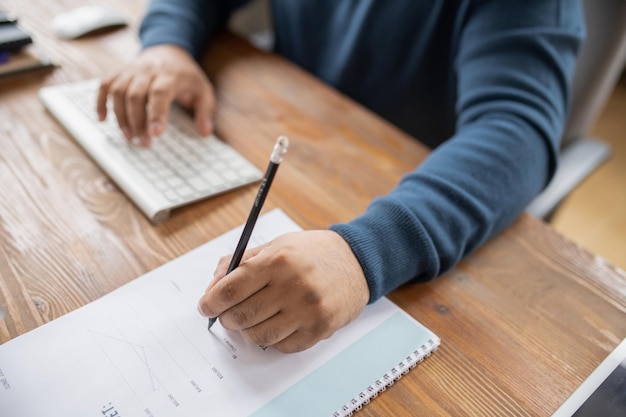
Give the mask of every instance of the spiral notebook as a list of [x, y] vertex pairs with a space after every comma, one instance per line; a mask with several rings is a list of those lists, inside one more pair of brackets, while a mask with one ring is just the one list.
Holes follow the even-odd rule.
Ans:
[[[0, 416], [40, 416], [44, 415], [122, 417], [137, 416], [156, 417], [197, 416], [201, 415], [266, 417], [283, 416], [348, 416], [360, 409], [434, 351], [440, 343], [437, 336], [385, 297], [366, 308], [358, 318], [326, 340], [303, 352], [285, 355], [271, 348], [263, 349], [244, 340], [238, 332], [231, 332], [217, 323], [208, 333], [205, 319], [198, 314], [196, 307], [197, 299], [206, 286], [220, 257], [233, 251], [241, 232], [238, 228], [191, 251], [77, 310], [10, 341], [0, 346]], [[283, 233], [301, 229], [281, 211], [275, 210], [259, 218], [250, 246], [265, 242]]]

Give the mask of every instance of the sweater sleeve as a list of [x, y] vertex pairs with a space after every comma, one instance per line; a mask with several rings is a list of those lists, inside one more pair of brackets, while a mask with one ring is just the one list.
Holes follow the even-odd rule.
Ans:
[[512, 222], [548, 182], [556, 168], [560, 138], [565, 121], [576, 54], [584, 31], [582, 11], [579, 2], [570, 0], [547, 1], [543, 0], [488, 1], [474, 1], [459, 17], [455, 66], [457, 78], [456, 134], [432, 152], [422, 165], [404, 177], [390, 194], [373, 200], [364, 214], [348, 223], [330, 226], [348, 242], [364, 270], [370, 292], [370, 303], [406, 282], [430, 280], [454, 266], [460, 259]]
[[140, 37], [143, 49], [158, 44], [172, 44], [181, 47], [189, 52], [197, 59], [201, 56], [211, 36], [219, 29], [225, 26], [230, 14], [238, 7], [247, 2], [246, 0], [152, 0], [149, 5], [140, 27]]

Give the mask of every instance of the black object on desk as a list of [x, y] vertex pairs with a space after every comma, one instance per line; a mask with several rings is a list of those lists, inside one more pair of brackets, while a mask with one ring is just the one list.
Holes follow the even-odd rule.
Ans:
[[0, 25], [0, 51], [7, 51], [11, 52], [16, 51], [33, 42], [31, 36], [14, 23], [5, 23]]

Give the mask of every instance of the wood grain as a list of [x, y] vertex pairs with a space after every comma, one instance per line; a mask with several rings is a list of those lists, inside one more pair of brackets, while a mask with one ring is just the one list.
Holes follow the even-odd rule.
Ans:
[[[135, 0], [109, 2], [132, 19], [129, 28], [73, 42], [56, 41], [48, 26], [54, 13], [81, 3], [77, 0], [0, 1], [0, 7], [14, 11], [42, 48], [60, 65], [54, 72], [0, 84], [0, 306], [7, 314], [0, 322], [0, 344], [75, 309], [242, 223], [256, 192], [254, 185], [177, 210], [165, 224], [153, 227], [47, 113], [37, 98], [37, 90], [46, 85], [108, 75], [130, 61], [139, 49], [135, 34], [146, 2]], [[538, 220], [524, 216], [453, 269], [430, 283], [406, 285], [390, 294], [392, 299], [443, 339], [439, 350], [357, 414], [364, 416], [548, 416], [626, 335], [626, 274], [569, 241]], [[305, 229], [326, 228], [330, 223], [347, 221], [363, 212], [372, 198], [390, 191], [404, 173], [416, 167], [429, 152], [417, 141], [278, 56], [258, 51], [232, 35], [221, 34], [202, 61], [217, 91], [216, 133], [262, 169], [278, 134], [291, 137], [290, 153], [274, 183], [264, 211], [279, 206]]]

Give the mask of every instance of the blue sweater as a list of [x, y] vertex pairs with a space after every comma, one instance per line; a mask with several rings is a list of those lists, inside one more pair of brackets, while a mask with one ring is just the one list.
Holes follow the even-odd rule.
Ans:
[[[349, 223], [330, 226], [349, 243], [365, 272], [372, 302], [405, 282], [430, 280], [450, 268], [463, 257], [514, 220], [549, 181], [556, 168], [560, 138], [566, 116], [576, 53], [584, 31], [582, 8], [578, 0], [272, 0], [272, 14], [276, 40], [275, 50], [403, 129], [434, 149], [425, 162], [404, 177], [393, 191], [372, 201], [366, 212]], [[144, 47], [161, 43], [177, 44], [199, 57], [213, 33], [224, 25], [231, 11], [244, 1], [192, 0], [152, 0], [140, 31]]]

